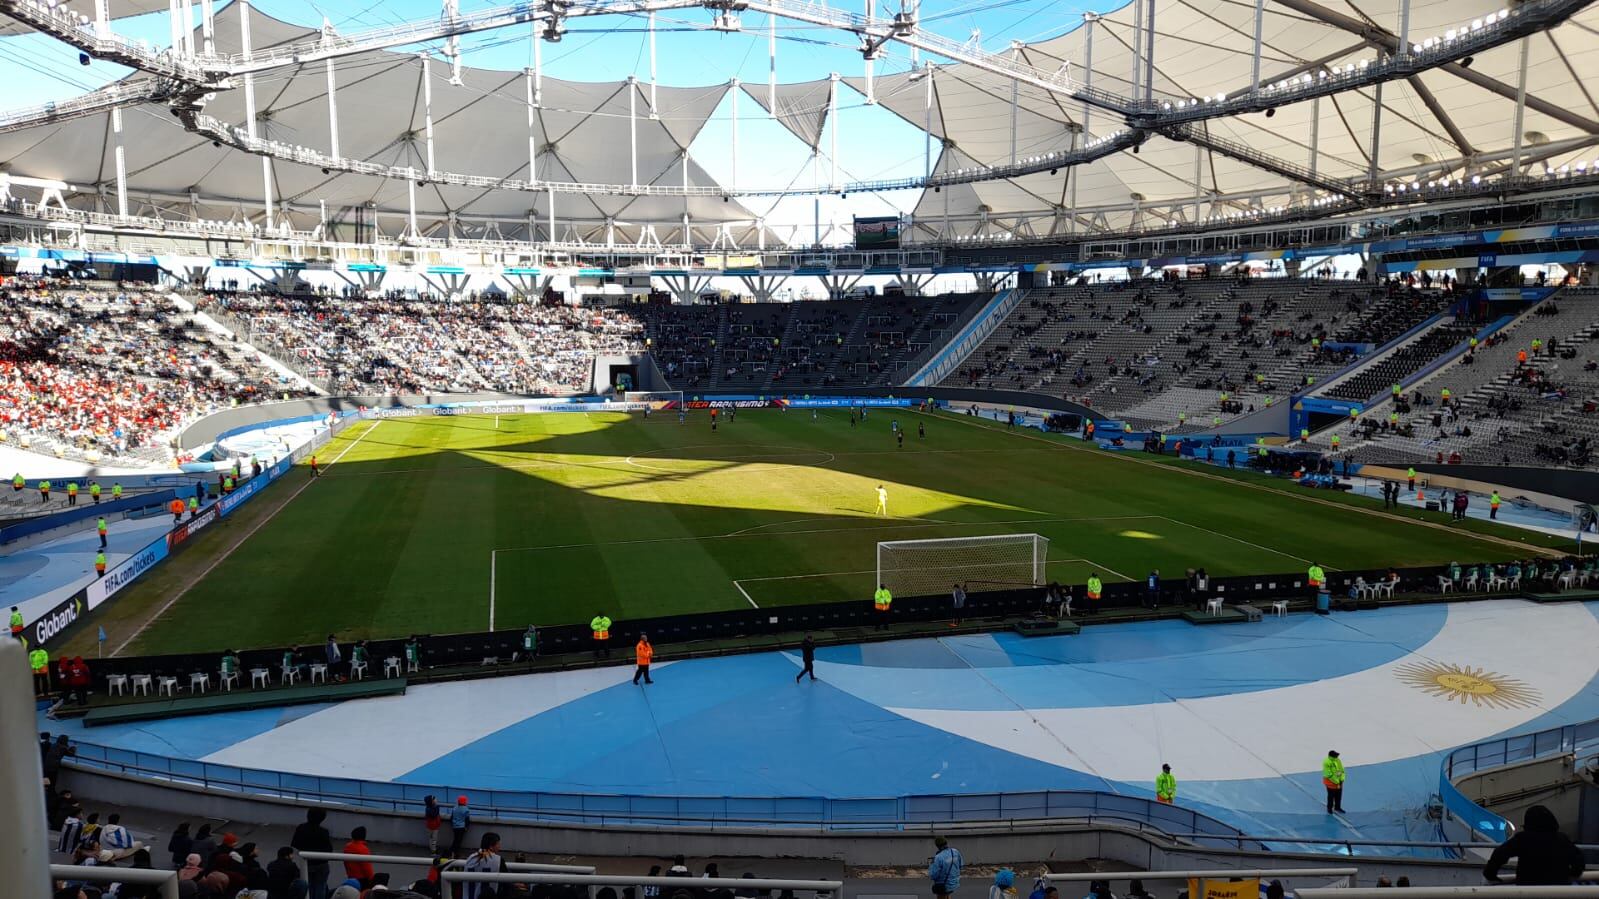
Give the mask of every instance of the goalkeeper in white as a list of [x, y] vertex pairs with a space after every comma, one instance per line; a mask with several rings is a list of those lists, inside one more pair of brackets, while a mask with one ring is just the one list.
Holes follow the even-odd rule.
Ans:
[[887, 493], [886, 489], [883, 485], [879, 485], [876, 489], [877, 495], [877, 502], [876, 513], [887, 517]]

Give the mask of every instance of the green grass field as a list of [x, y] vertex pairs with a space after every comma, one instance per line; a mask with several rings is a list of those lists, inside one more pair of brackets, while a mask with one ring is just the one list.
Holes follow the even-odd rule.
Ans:
[[[358, 423], [320, 454], [335, 463], [314, 484], [299, 470], [271, 488], [259, 504], [299, 491], [231, 554], [208, 548], [251, 522], [244, 513], [204, 533], [168, 567], [179, 573], [203, 560], [214, 566], [125, 650], [152, 653], [319, 641], [330, 631], [347, 638], [486, 629], [492, 612], [499, 628], [586, 621], [601, 610], [617, 619], [735, 608], [846, 600], [870, 601], [877, 541], [1034, 532], [1050, 538], [1048, 577], [1080, 584], [1092, 569], [1111, 581], [1203, 565], [1214, 575], [1303, 571], [1311, 557], [1334, 569], [1510, 558], [1516, 548], [1476, 535], [1525, 536], [1479, 522], [1440, 528], [1377, 512], [1373, 502], [1277, 486], [1266, 487], [1132, 453], [1113, 455], [1031, 432], [1012, 433], [959, 416], [880, 410], [853, 428], [845, 411], [746, 411], [713, 434], [703, 411], [680, 425], [676, 415], [561, 414], [411, 418]], [[170, 573], [113, 604], [131, 617], [176, 589]], [[890, 519], [874, 515], [878, 483], [888, 486]], [[895, 417], [911, 434], [897, 450], [889, 427]]]

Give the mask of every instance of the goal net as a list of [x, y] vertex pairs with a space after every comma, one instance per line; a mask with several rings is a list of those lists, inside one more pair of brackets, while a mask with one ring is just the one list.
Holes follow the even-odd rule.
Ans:
[[667, 410], [675, 410], [683, 408], [684, 398], [683, 391], [626, 391], [623, 398], [626, 403], [647, 403], [651, 409], [656, 411]]
[[953, 584], [963, 583], [969, 593], [1009, 590], [1044, 584], [1049, 540], [1036, 533], [987, 536], [878, 542], [877, 547], [877, 583], [886, 585], [895, 596], [930, 595], [949, 592]]

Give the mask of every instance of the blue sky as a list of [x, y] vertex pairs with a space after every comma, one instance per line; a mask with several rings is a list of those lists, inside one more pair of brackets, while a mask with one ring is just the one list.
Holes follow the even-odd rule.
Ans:
[[[766, 16], [745, 13], [743, 34], [706, 31], [711, 13], [700, 8], [661, 12], [657, 24], [657, 68], [660, 84], [685, 86], [724, 83], [733, 77], [760, 85], [768, 80]], [[984, 49], [1002, 51], [1011, 40], [1037, 41], [1077, 28], [1085, 11], [1105, 12], [1121, 5], [1120, 0], [924, 0], [921, 9], [923, 28], [963, 41], [978, 32]], [[851, 88], [840, 87], [839, 179], [864, 180], [921, 175], [924, 167], [924, 139], [921, 130], [880, 107], [869, 106]], [[612, 81], [631, 74], [649, 80], [648, 35], [644, 18], [599, 16], [571, 20], [564, 42], [544, 45], [543, 62], [547, 75], [578, 81]], [[125, 74], [125, 69], [99, 62], [81, 67], [75, 50], [36, 35], [0, 39], [0, 74], [15, 105], [68, 98]], [[739, 103], [739, 187], [812, 185], [809, 149], [745, 97]], [[778, 20], [777, 77], [785, 83], [825, 78], [833, 70], [850, 77], [862, 74], [863, 62], [852, 35]], [[313, 28], [327, 18], [340, 31], [354, 31], [437, 15], [440, 5], [422, 0], [364, 0], [319, 4], [310, 0], [262, 0], [255, 5], [267, 14]], [[517, 71], [533, 63], [527, 31], [520, 28], [463, 37], [466, 65]], [[690, 149], [696, 161], [727, 184], [731, 165], [730, 100], [725, 100]], [[917, 191], [822, 199], [822, 220], [903, 212], [916, 201]], [[118, 33], [159, 45], [170, 42], [165, 12], [116, 22]], [[786, 200], [767, 217], [773, 221], [809, 225], [814, 214], [811, 199]], [[876, 61], [878, 74], [904, 72], [911, 64], [908, 48], [890, 43], [887, 58]], [[462, 12], [499, 5], [489, 0], [463, 0]], [[746, 205], [763, 214], [771, 200], [751, 200]], [[824, 156], [820, 177], [825, 181], [830, 166]], [[896, 12], [898, 4], [879, 8], [879, 14]]]

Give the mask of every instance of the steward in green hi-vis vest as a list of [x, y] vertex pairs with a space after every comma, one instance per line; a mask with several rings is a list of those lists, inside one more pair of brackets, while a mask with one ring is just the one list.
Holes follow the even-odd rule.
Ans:
[[1161, 772], [1157, 774], [1155, 780], [1156, 796], [1158, 801], [1165, 804], [1173, 804], [1177, 788], [1176, 778], [1171, 773], [1170, 764], [1163, 764]]

